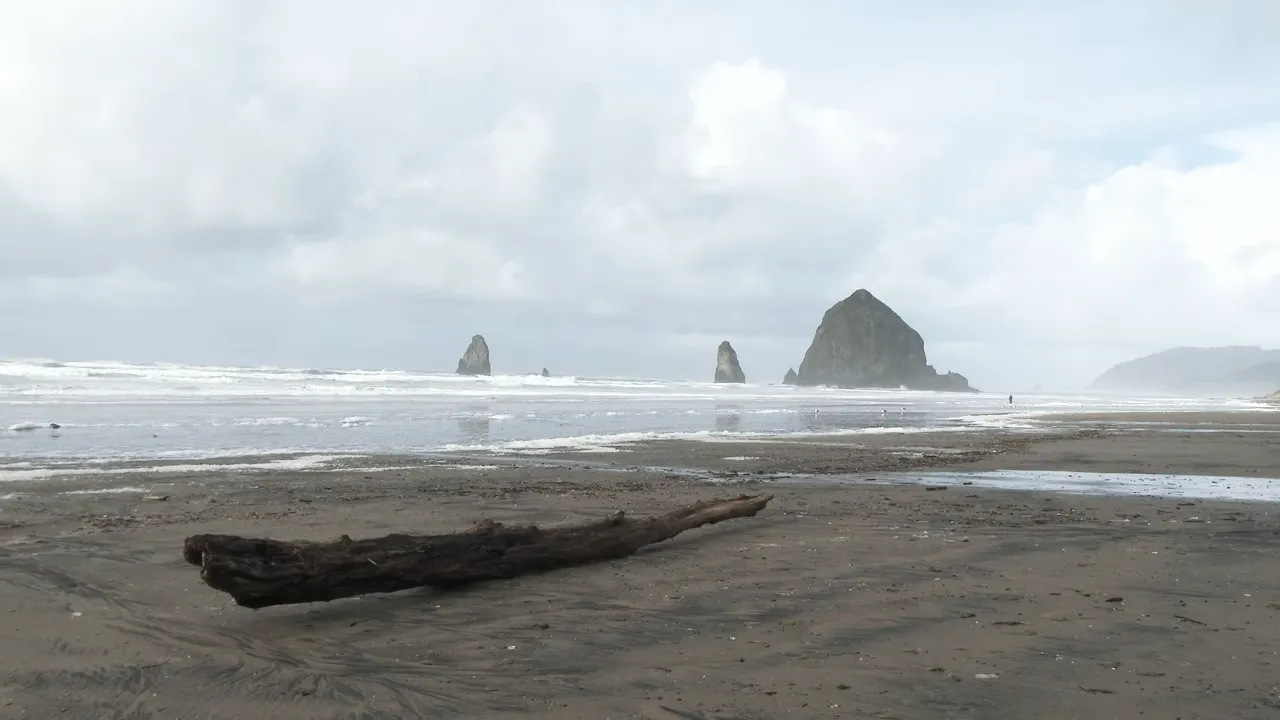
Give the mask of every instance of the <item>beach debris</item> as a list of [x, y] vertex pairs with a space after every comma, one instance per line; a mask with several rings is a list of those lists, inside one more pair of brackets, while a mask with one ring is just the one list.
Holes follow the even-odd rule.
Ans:
[[150, 494], [142, 496], [144, 501], [161, 502], [167, 501], [170, 497], [169, 495]]
[[994, 680], [999, 678], [999, 674], [987, 673], [979, 673], [975, 674], [974, 678], [978, 680]]
[[371, 593], [385, 593], [420, 587], [451, 588], [629, 556], [646, 546], [668, 540], [689, 529], [758, 514], [774, 496], [765, 494], [704, 501], [662, 514], [633, 519], [621, 511], [601, 520], [563, 527], [507, 526], [487, 519], [462, 532], [437, 535], [395, 534], [356, 541], [345, 535], [333, 542], [287, 541], [218, 534], [193, 535], [184, 540], [183, 555], [187, 562], [201, 568], [200, 578], [211, 587], [230, 594], [237, 605], [255, 609], [279, 605], [328, 601]]

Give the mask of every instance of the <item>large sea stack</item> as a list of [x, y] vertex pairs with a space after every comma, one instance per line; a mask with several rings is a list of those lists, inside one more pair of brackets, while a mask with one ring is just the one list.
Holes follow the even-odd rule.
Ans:
[[477, 334], [473, 336], [469, 345], [458, 363], [456, 373], [462, 375], [491, 375], [489, 348], [482, 335]]
[[825, 314], [799, 368], [797, 380], [800, 385], [825, 385], [850, 388], [896, 388], [904, 386], [912, 389], [960, 391], [972, 391], [966, 378], [956, 373], [939, 374], [928, 364], [922, 337], [890, 308], [865, 289], [861, 289], [831, 307]]
[[728, 341], [723, 341], [718, 348], [714, 383], [746, 383], [745, 375], [740, 365], [736, 352]]

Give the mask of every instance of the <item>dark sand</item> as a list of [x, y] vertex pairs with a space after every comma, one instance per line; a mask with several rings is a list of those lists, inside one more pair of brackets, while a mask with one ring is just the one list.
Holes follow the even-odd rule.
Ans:
[[[121, 476], [3, 484], [0, 504], [0, 718], [919, 718], [1280, 718], [1280, 504], [1109, 498], [881, 485], [760, 482], [774, 472], [882, 472], [930, 467], [1072, 469], [1280, 476], [1279, 434], [1070, 430], [1031, 439], [965, 432], [862, 438], [856, 442], [665, 443], [609, 454], [538, 459], [533, 465], [478, 469], [420, 463], [413, 469]], [[619, 508], [642, 514], [745, 490], [768, 489], [777, 497], [761, 515], [691, 532], [630, 558], [445, 593], [418, 591], [251, 612], [204, 585], [181, 557], [182, 538], [201, 531], [311, 539], [462, 530], [478, 519], [556, 524], [599, 517]], [[143, 487], [169, 498], [149, 501], [138, 493], [69, 495], [64, 490]], [[634, 469], [646, 465], [697, 469], [694, 474]], [[405, 466], [403, 458], [358, 463]]]

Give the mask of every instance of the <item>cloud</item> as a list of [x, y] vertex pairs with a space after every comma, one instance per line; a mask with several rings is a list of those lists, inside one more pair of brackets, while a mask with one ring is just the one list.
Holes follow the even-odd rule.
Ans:
[[[475, 330], [531, 368], [552, 363], [576, 372], [696, 375], [707, 362], [688, 338], [731, 338], [755, 376], [771, 376], [798, 362], [823, 309], [859, 286], [871, 288], [925, 335], [934, 364], [967, 373], [981, 386], [1082, 383], [1114, 361], [1170, 345], [1239, 342], [1279, 346], [1280, 222], [1266, 192], [1280, 179], [1280, 51], [1272, 41], [1279, 17], [1268, 3], [1144, 0], [1117, 8], [1113, 3], [816, 4], [797, 10], [755, 0], [733, 3], [569, 1], [550, 7], [483, 0], [468, 4], [392, 0], [367, 7], [329, 1], [129, 0], [108, 5], [52, 0], [4, 4], [0, 17], [0, 295], [40, 303], [39, 316], [8, 338], [6, 353], [44, 354], [51, 326], [61, 329], [56, 349], [83, 357], [117, 352], [99, 312], [112, 303], [129, 305], [128, 346], [139, 359], [200, 359], [209, 346], [171, 327], [196, 318], [216, 336], [245, 332], [244, 303], [291, 325], [290, 358], [309, 364], [449, 359]], [[276, 344], [236, 342], [237, 362], [282, 362]], [[380, 336], [357, 358], [329, 333]], [[548, 359], [546, 347], [578, 349]]]
[[55, 276], [29, 275], [19, 280], [0, 283], [0, 299], [12, 309], [21, 309], [30, 304], [80, 304], [112, 307], [125, 311], [131, 308], [164, 302], [172, 297], [174, 288], [166, 282], [149, 276], [130, 266], [120, 266], [97, 275], [77, 276]]
[[[875, 161], [892, 152], [896, 137], [890, 132], [869, 126], [848, 110], [813, 106], [789, 93], [787, 76], [781, 71], [764, 67], [755, 57], [739, 64], [717, 62], [694, 79], [689, 94], [692, 108], [686, 166], [689, 176], [723, 192], [812, 193], [816, 189], [806, 184], [825, 176], [846, 181], [871, 174]], [[825, 190], [848, 201], [858, 202], [868, 188], [843, 184]]]
[[1028, 305], [1016, 316], [1030, 333], [1032, 324], [1053, 328], [1077, 343], [1095, 342], [1160, 344], [1184, 334], [1195, 334], [1201, 342], [1224, 343], [1255, 337], [1277, 342], [1261, 320], [1280, 306], [1280, 209], [1264, 188], [1280, 179], [1280, 128], [1280, 124], [1211, 135], [1204, 142], [1231, 155], [1226, 160], [1194, 167], [1179, 162], [1176, 153], [1157, 153], [1149, 160], [1119, 169], [1076, 193], [1067, 203], [1040, 211], [1029, 225], [1004, 227], [996, 244], [997, 270], [990, 275], [990, 295], [1007, 297], [1049, 293], [1059, 302]]
[[394, 290], [461, 298], [517, 298], [525, 292], [520, 280], [525, 271], [518, 263], [504, 258], [482, 243], [473, 243], [462, 237], [420, 232], [409, 232], [401, 234], [359, 237], [353, 240], [339, 238], [295, 245], [288, 256], [287, 277], [302, 289], [344, 293]]

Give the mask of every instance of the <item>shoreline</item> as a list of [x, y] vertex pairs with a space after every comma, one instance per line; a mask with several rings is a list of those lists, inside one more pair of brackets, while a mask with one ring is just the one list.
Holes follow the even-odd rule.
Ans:
[[1280, 478], [1280, 443], [1280, 412], [1242, 412], [1102, 413], [1063, 413], [1039, 417], [1035, 428], [1010, 430], [978, 428], [879, 433], [628, 441], [581, 449], [551, 448], [522, 451], [442, 451], [412, 454], [378, 454], [355, 452], [280, 452], [188, 458], [89, 460], [68, 458], [8, 457], [0, 461], [0, 498], [14, 493], [39, 492], [48, 484], [75, 490], [140, 484], [251, 478], [285, 471], [317, 475], [427, 471], [447, 469], [502, 470], [536, 467], [558, 467], [614, 473], [663, 473], [712, 482], [812, 477], [817, 481], [839, 476], [862, 480], [871, 475], [897, 475], [913, 473], [1023, 471], [1254, 478]]
[[[267, 417], [228, 425], [248, 434], [229, 445], [220, 425], [189, 434], [145, 433], [152, 440], [138, 445], [139, 437], [122, 437], [121, 444], [109, 443], [103, 433], [66, 420], [54, 430], [43, 426], [29, 432], [11, 432], [0, 426], [0, 466], [23, 461], [81, 464], [143, 462], [212, 462], [228, 458], [278, 456], [319, 453], [424, 456], [473, 453], [571, 452], [606, 451], [620, 445], [678, 440], [713, 441], [724, 439], [758, 442], [851, 442], [868, 435], [906, 436], [944, 432], [979, 433], [990, 431], [1033, 434], [1073, 427], [1193, 428], [1204, 431], [1237, 428], [1269, 430], [1280, 422], [1279, 405], [1190, 410], [1137, 409], [1121, 412], [1083, 412], [1067, 408], [993, 406], [945, 411], [924, 410], [901, 415], [894, 410], [884, 415], [857, 410], [847, 418], [817, 414], [820, 408], [760, 409], [767, 416], [781, 411], [793, 420], [786, 423], [757, 425], [739, 420], [758, 411], [730, 409], [722, 415], [717, 408], [714, 428], [703, 425], [664, 430], [648, 425], [637, 429], [593, 430], [570, 423], [557, 423], [553, 426], [509, 428], [489, 434], [488, 423], [514, 419], [511, 412], [476, 418], [478, 424], [466, 429], [477, 434], [469, 439], [412, 444], [389, 442], [382, 436], [360, 437], [371, 428], [399, 432], [408, 426], [393, 419], [386, 425], [366, 417], [346, 417], [342, 421], [345, 437], [334, 435], [330, 426], [313, 419], [310, 431], [294, 434], [292, 430], [278, 431], [276, 421], [291, 421], [280, 427], [304, 422], [300, 417]], [[471, 420], [454, 418], [462, 426]], [[265, 437], [279, 441], [263, 443]]]

